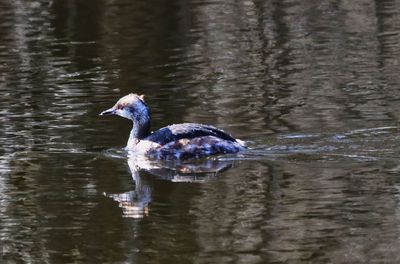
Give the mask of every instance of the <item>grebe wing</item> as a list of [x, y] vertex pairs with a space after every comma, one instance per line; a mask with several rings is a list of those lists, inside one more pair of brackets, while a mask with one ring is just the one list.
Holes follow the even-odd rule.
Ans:
[[156, 143], [163, 145], [173, 141], [176, 141], [184, 138], [191, 139], [198, 137], [207, 136], [212, 136], [223, 139], [228, 141], [237, 142], [234, 138], [225, 132], [213, 126], [194, 123], [185, 123], [181, 124], [176, 124], [164, 127], [152, 133], [144, 139]]

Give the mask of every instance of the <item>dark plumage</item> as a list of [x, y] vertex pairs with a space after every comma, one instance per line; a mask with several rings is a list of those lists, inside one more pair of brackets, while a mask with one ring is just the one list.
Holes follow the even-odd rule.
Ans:
[[209, 125], [205, 125], [196, 123], [184, 123], [180, 124], [176, 124], [164, 127], [154, 132], [144, 139], [163, 145], [168, 143], [172, 141], [175, 141], [186, 138], [188, 139], [192, 139], [197, 137], [212, 136], [232, 142], [238, 142], [233, 137], [221, 130], [215, 127]]

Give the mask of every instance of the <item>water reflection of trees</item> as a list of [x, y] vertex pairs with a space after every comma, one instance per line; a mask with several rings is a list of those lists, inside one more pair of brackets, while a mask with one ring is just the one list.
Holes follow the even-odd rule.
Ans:
[[[168, 2], [158, 1], [42, 1], [0, 1], [0, 58], [0, 89], [5, 94], [1, 108], [1, 123], [6, 124], [0, 132], [0, 137], [5, 143], [2, 152], [1, 171], [7, 176], [1, 178], [2, 215], [9, 217], [8, 221], [26, 226], [28, 230], [39, 230], [41, 225], [34, 219], [47, 206], [34, 193], [38, 180], [32, 176], [32, 164], [19, 160], [37, 158], [36, 151], [82, 151], [88, 145], [100, 145], [109, 134], [99, 135], [98, 142], [91, 141], [105, 125], [95, 123], [92, 118], [97, 112], [96, 103], [115, 99], [115, 94], [134, 91], [146, 93], [154, 109], [155, 124], [160, 126], [170, 122], [187, 121], [201, 121], [227, 128], [237, 136], [259, 138], [274, 132], [330, 129], [335, 131], [368, 126], [373, 127], [388, 123], [397, 123], [400, 111], [398, 102], [399, 8], [395, 1], [349, 1], [345, 2], [319, 1], [244, 1], [204, 3], [181, 1]], [[270, 168], [266, 166], [249, 174], [256, 186], [242, 191], [252, 197], [265, 197], [265, 201], [245, 201], [244, 210], [230, 208], [229, 201], [220, 200], [218, 193], [225, 192], [232, 199], [238, 195], [237, 189], [244, 182], [241, 176], [232, 177], [226, 186], [214, 186], [213, 195], [200, 196], [191, 206], [205, 212], [212, 201], [218, 202], [217, 222], [206, 221], [196, 214], [199, 233], [199, 242], [206, 250], [226, 241], [210, 241], [210, 231], [223, 229], [241, 234], [247, 230], [254, 240], [236, 247], [246, 246], [250, 249], [266, 249], [261, 243], [268, 241], [286, 241], [292, 235], [301, 240], [309, 235], [288, 232], [287, 236], [266, 238], [266, 232], [254, 229], [258, 223], [250, 222], [252, 214], [261, 219], [270, 212], [279, 211], [279, 206], [268, 208], [269, 183], [264, 178]], [[324, 189], [332, 187], [332, 181], [316, 181], [303, 177], [310, 172], [288, 167], [281, 170], [301, 177], [296, 184]], [[31, 238], [34, 247], [21, 249], [22, 254], [29, 255], [30, 250], [38, 252], [47, 258], [45, 245], [36, 238]], [[13, 195], [19, 197], [23, 197], [32, 207], [25, 213], [35, 220], [28, 224], [21, 214], [23, 209]], [[6, 233], [15, 235], [15, 240], [27, 232], [16, 225], [7, 227]], [[305, 202], [290, 208], [310, 212], [316, 204]], [[340, 177], [333, 182], [342, 188], [354, 185]], [[299, 217], [298, 223], [305, 228], [316, 223]], [[123, 129], [119, 129], [115, 141], [125, 142]], [[326, 199], [326, 193], [315, 194], [314, 200]], [[250, 224], [249, 230], [241, 227], [242, 218]], [[292, 247], [311, 247], [292, 241]], [[32, 191], [11, 193], [8, 188]], [[344, 199], [344, 194], [335, 193], [333, 199]], [[80, 184], [98, 184], [94, 179]], [[10, 155], [21, 150], [27, 151], [17, 156]], [[333, 173], [322, 170], [312, 175]], [[46, 182], [57, 188], [59, 182]], [[367, 204], [373, 198], [367, 197], [363, 202]], [[337, 224], [327, 220], [328, 225]]]

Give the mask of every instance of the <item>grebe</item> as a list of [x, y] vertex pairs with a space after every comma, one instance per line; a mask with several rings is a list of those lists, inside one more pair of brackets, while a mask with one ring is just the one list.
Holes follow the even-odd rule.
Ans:
[[144, 96], [131, 93], [119, 99], [113, 107], [100, 113], [100, 115], [117, 115], [129, 119], [133, 121], [133, 125], [126, 148], [126, 150], [135, 152], [152, 158], [161, 159], [177, 159], [200, 158], [216, 154], [229, 153], [235, 153], [245, 149], [243, 142], [234, 138], [230, 135], [219, 129], [213, 126], [194, 123], [188, 123], [176, 124], [165, 127], [150, 133], [150, 112], [148, 106], [144, 100]]

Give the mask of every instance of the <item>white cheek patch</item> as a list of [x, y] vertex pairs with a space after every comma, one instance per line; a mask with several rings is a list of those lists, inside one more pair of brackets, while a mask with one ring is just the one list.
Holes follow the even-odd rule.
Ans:
[[131, 113], [128, 111], [124, 109], [120, 110], [122, 109], [119, 109], [116, 111], [117, 115], [118, 115], [125, 118], [130, 119], [132, 119], [133, 118], [132, 113]]
[[121, 109], [117, 109], [116, 112], [116, 114], [122, 117], [132, 120], [136, 122], [137, 121], [140, 123], [144, 123], [148, 121], [149, 115], [147, 107], [141, 102], [137, 101], [135, 102], [134, 103], [134, 112], [129, 111], [127, 107]]

